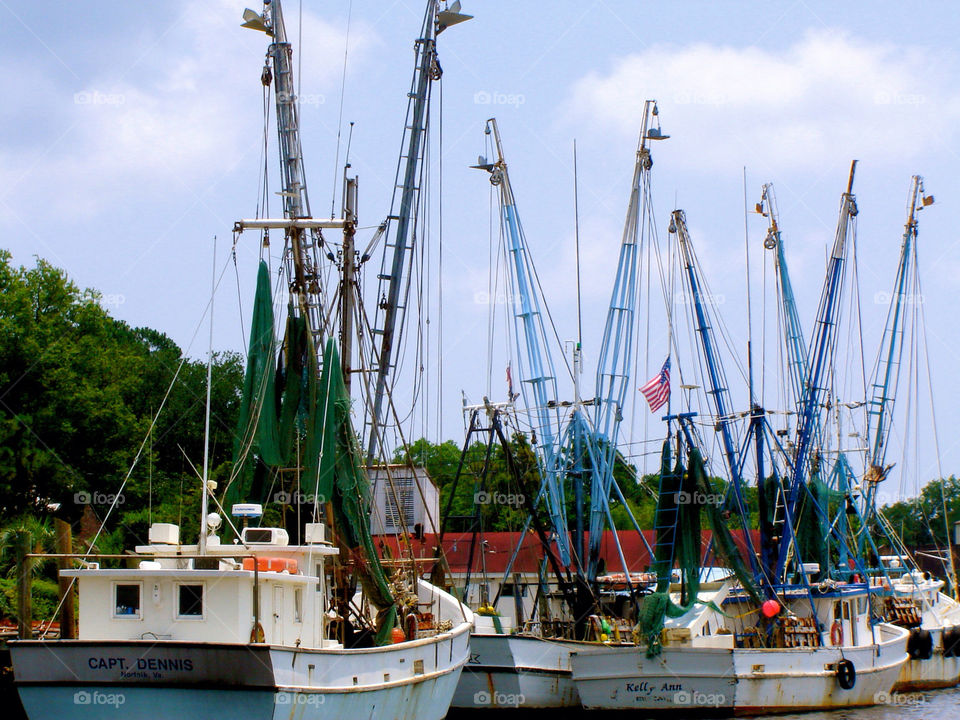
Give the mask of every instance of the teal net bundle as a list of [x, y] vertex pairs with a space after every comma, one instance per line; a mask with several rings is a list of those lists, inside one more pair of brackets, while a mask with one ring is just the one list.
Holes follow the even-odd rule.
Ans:
[[[712, 531], [714, 553], [730, 567], [753, 599], [760, 603], [760, 594], [755, 581], [745, 564], [721, 509], [721, 504], [707, 501], [713, 493], [699, 449], [695, 447], [689, 451], [689, 466], [685, 468], [680, 454], [672, 467], [669, 441], [665, 441], [661, 453], [660, 489], [656, 514], [656, 537], [654, 569], [658, 577], [655, 592], [645, 597], [639, 616], [638, 631], [647, 644], [647, 656], [652, 657], [662, 653], [661, 637], [666, 617], [677, 618], [689, 612], [699, 600], [701, 559], [701, 511], [706, 510], [708, 523]], [[674, 565], [680, 569], [683, 583], [680, 605], [671, 600], [669, 593]]]
[[265, 502], [281, 468], [301, 467], [300, 483], [315, 497], [317, 504], [331, 503], [337, 542], [343, 558], [350, 561], [368, 600], [378, 609], [375, 643], [388, 644], [397, 619], [397, 606], [370, 532], [371, 489], [351, 421], [351, 401], [344, 382], [338, 351], [333, 338], [327, 341], [320, 365], [304, 318], [288, 313], [283, 344], [278, 349], [269, 272], [265, 261], [259, 265], [246, 370], [234, 446], [234, 470], [222, 501], [226, 509], [239, 502]]

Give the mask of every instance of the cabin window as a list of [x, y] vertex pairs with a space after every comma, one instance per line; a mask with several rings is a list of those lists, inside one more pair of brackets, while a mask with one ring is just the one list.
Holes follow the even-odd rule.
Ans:
[[507, 582], [502, 584], [500, 595], [503, 597], [526, 597], [527, 594], [526, 589], [526, 585], [522, 584], [518, 585], [511, 582]]
[[294, 623], [302, 623], [302, 588], [295, 588], [294, 593]]
[[140, 584], [118, 584], [114, 585], [114, 617], [138, 619], [141, 617], [141, 588]]
[[178, 617], [183, 618], [200, 618], [204, 615], [203, 600], [203, 584], [182, 584], [178, 586]]

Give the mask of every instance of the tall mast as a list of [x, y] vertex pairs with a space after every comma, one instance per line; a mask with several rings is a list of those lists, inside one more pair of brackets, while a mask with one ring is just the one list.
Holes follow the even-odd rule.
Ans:
[[902, 353], [904, 346], [904, 330], [905, 314], [916, 255], [918, 197], [926, 205], [921, 176], [912, 176], [908, 214], [902, 238], [901, 252], [876, 372], [871, 385], [872, 395], [867, 407], [867, 440], [870, 444], [867, 473], [877, 483], [885, 473], [883, 465], [886, 453], [886, 446], [899, 378]]
[[487, 120], [487, 131], [492, 135], [496, 159], [488, 164], [484, 159], [475, 167], [489, 171], [491, 184], [499, 188], [502, 223], [507, 235], [509, 261], [508, 266], [513, 293], [514, 325], [517, 347], [524, 352], [520, 357], [519, 378], [522, 395], [536, 438], [535, 447], [542, 466], [542, 491], [546, 491], [551, 522], [557, 534], [557, 543], [563, 565], [570, 565], [570, 556], [558, 450], [560, 426], [557, 380], [541, 306], [542, 300], [537, 291], [533, 266], [519, 218], [496, 119]]
[[[733, 434], [734, 416], [724, 369], [718, 353], [709, 312], [704, 300], [700, 270], [686, 223], [684, 210], [678, 209], [673, 211], [669, 231], [676, 234], [680, 252], [680, 259], [691, 296], [694, 321], [702, 358], [706, 369], [708, 388], [707, 393], [712, 403], [715, 416], [715, 427], [719, 432], [732, 490], [738, 513], [741, 518], [749, 517], [743, 493], [743, 484], [738, 446]], [[749, 550], [746, 554], [754, 575], [758, 577], [758, 570], [749, 531], [745, 526], [745, 539]], [[763, 461], [758, 457], [758, 466]]]
[[933, 203], [933, 197], [925, 195], [922, 177], [915, 175], [911, 181], [907, 218], [902, 236], [901, 251], [876, 367], [870, 385], [871, 395], [866, 406], [866, 429], [865, 438], [868, 445], [865, 471], [862, 509], [867, 518], [875, 511], [876, 493], [880, 482], [885, 479], [890, 469], [885, 463], [888, 442], [901, 371], [901, 363], [907, 331], [907, 309], [911, 300], [910, 295], [917, 291], [917, 263], [918, 211]]
[[355, 293], [356, 279], [356, 254], [354, 239], [356, 233], [358, 192], [357, 177], [345, 178], [343, 215], [344, 223], [343, 234], [340, 303], [340, 355], [343, 378], [347, 396], [350, 397], [353, 350], [354, 316], [357, 298]]
[[448, 9], [440, 10], [438, 0], [428, 0], [420, 37], [416, 42], [416, 63], [410, 90], [401, 153], [398, 163], [391, 209], [386, 221], [385, 244], [376, 297], [377, 307], [373, 331], [373, 342], [378, 345], [373, 361], [376, 378], [371, 411], [368, 418], [367, 461], [373, 463], [380, 449], [380, 437], [387, 413], [384, 403], [395, 362], [395, 351], [402, 334], [405, 311], [411, 283], [411, 265], [417, 240], [416, 223], [420, 200], [421, 185], [424, 180], [424, 146], [429, 124], [430, 93], [433, 81], [441, 79], [442, 71], [436, 54], [436, 36], [449, 26], [468, 20], [471, 16], [460, 14], [460, 1], [453, 3]]
[[199, 554], [205, 554], [207, 546], [207, 517], [209, 509], [209, 458], [211, 403], [213, 347], [214, 306], [216, 283], [216, 238], [214, 238], [211, 289], [208, 355], [206, 374], [206, 387], [204, 449], [202, 476], [202, 485], [199, 545]]
[[596, 574], [604, 521], [608, 513], [608, 500], [613, 484], [618, 437], [633, 367], [633, 356], [638, 279], [643, 225], [650, 201], [650, 172], [653, 163], [650, 152], [650, 141], [666, 139], [661, 130], [656, 100], [646, 100], [644, 109], [628, 205], [621, 241], [618, 264], [600, 348], [596, 378], [596, 402], [594, 416], [595, 449], [593, 453], [590, 525], [590, 546], [588, 576], [592, 579]]
[[807, 370], [807, 349], [786, 260], [783, 241], [779, 221], [779, 214], [773, 184], [769, 182], [763, 186], [761, 202], [757, 206], [757, 211], [768, 218], [768, 229], [764, 244], [765, 249], [774, 250], [774, 262], [779, 291], [779, 302], [784, 322], [784, 331], [787, 353], [788, 373], [794, 393], [794, 402], [799, 404], [802, 397], [803, 385]]
[[[298, 99], [293, 70], [293, 47], [287, 39], [280, 0], [265, 0], [263, 13], [259, 14], [249, 9], [244, 11], [244, 27], [264, 32], [273, 39], [267, 50], [267, 59], [261, 78], [264, 86], [274, 85], [274, 91], [280, 158], [284, 218], [292, 221], [311, 218], [304, 171], [300, 132]], [[295, 301], [295, 311], [305, 317], [313, 348], [311, 354], [315, 354], [322, 332], [322, 296], [319, 271], [320, 262], [319, 249], [323, 241], [318, 227], [304, 222], [265, 226], [244, 220], [244, 227], [281, 227], [285, 232], [288, 251], [285, 256], [290, 284], [289, 290]]]
[[[791, 477], [786, 492], [784, 507], [787, 523], [795, 522], [801, 492], [805, 487], [808, 461], [815, 438], [819, 435], [820, 418], [827, 391], [827, 380], [833, 363], [849, 235], [853, 235], [857, 206], [852, 190], [857, 160], [851, 164], [847, 188], [842, 197], [835, 240], [828, 264], [812, 340], [808, 354], [809, 361], [799, 412], [796, 447]], [[781, 579], [786, 571], [793, 539], [786, 534], [779, 542], [776, 573]]]

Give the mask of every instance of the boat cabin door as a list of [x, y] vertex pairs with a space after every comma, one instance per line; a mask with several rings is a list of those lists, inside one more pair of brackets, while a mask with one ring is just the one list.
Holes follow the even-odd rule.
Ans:
[[[834, 603], [834, 624], [831, 630], [831, 644], [838, 645], [856, 645], [858, 641], [856, 627], [858, 619], [856, 612], [858, 608], [854, 604], [856, 600], [841, 600]], [[839, 627], [839, 634], [833, 627]]]
[[273, 624], [272, 643], [280, 645], [284, 644], [284, 634], [283, 629], [284, 623], [283, 612], [284, 588], [279, 585], [274, 585], [273, 590], [273, 603], [272, 607], [273, 615]]

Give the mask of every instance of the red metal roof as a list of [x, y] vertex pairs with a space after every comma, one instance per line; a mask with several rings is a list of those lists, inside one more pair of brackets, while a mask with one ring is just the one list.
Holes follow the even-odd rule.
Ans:
[[[503, 573], [520, 539], [520, 532], [488, 532], [477, 536], [472, 565], [474, 572], [481, 569], [480, 550], [483, 542], [485, 569], [490, 573]], [[651, 564], [651, 558], [646, 545], [635, 531], [618, 531], [619, 541], [630, 572], [642, 572], [648, 570]], [[443, 549], [452, 573], [465, 573], [467, 568], [472, 537], [472, 533], [447, 533], [443, 540]], [[514, 572], [536, 573], [543, 555], [538, 537], [534, 532], [527, 532], [514, 565]], [[612, 531], [604, 531], [601, 547], [601, 555], [607, 572], [619, 572], [623, 570], [613, 537]], [[410, 545], [415, 558], [431, 558], [435, 555], [436, 534], [425, 534], [423, 541], [411, 538]], [[385, 535], [374, 537], [377, 547], [385, 549], [394, 557], [410, 557], [406, 547], [401, 551], [402, 536]], [[745, 544], [742, 531], [732, 530], [734, 541], [743, 553]], [[705, 553], [712, 536], [711, 531], [705, 529], [702, 533], [702, 547]], [[655, 534], [653, 530], [646, 530], [643, 534], [650, 547], [654, 545]], [[759, 535], [757, 531], [751, 531], [754, 547], [759, 547]], [[711, 558], [710, 564], [720, 564], [715, 559]]]

